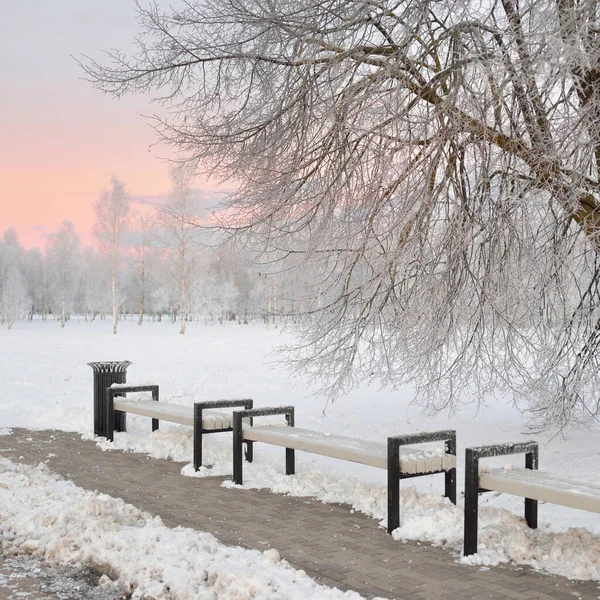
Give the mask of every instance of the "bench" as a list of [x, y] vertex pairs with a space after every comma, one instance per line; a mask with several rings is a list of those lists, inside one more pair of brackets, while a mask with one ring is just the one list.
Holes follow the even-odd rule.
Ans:
[[[387, 443], [373, 442], [319, 432], [295, 427], [295, 412], [292, 406], [241, 410], [233, 412], [233, 482], [241, 486], [243, 482], [243, 467], [242, 444], [258, 442], [270, 444], [286, 448], [286, 475], [295, 474], [295, 451], [299, 450], [386, 469], [388, 473], [388, 520], [387, 527], [389, 534], [400, 525], [400, 480], [420, 476], [439, 473], [445, 473], [445, 495], [456, 505], [456, 431], [450, 430], [391, 437], [387, 438]], [[245, 420], [274, 415], [285, 415], [287, 426], [255, 426]], [[408, 445], [426, 443], [444, 440], [444, 451], [436, 452]]]
[[[213, 410], [220, 408], [233, 408], [240, 407], [251, 410], [254, 401], [250, 399], [198, 402], [191, 406], [186, 406], [159, 402], [159, 390], [157, 385], [138, 385], [114, 384], [106, 390], [107, 396], [106, 406], [107, 440], [114, 441], [114, 431], [126, 431], [126, 424], [124, 419], [114, 419], [117, 413], [129, 413], [152, 418], [152, 431], [158, 430], [160, 421], [166, 421], [193, 427], [194, 432], [193, 445], [193, 462], [194, 470], [198, 471], [202, 465], [202, 447], [203, 435], [208, 434], [232, 431], [232, 417], [229, 413]], [[152, 392], [152, 400], [127, 400], [126, 393]], [[250, 441], [247, 445], [246, 455], [248, 459], [252, 461], [252, 445]]]
[[[529, 528], [537, 528], [538, 520], [538, 500], [574, 508], [600, 513], [600, 485], [574, 480], [567, 477], [538, 470], [539, 451], [537, 442], [529, 442], [478, 447], [466, 449], [465, 478], [464, 556], [468, 556], [477, 553], [478, 507], [478, 498], [480, 492], [495, 491], [511, 494], [525, 498], [524, 514]], [[525, 453], [525, 469], [493, 469], [488, 472], [479, 470], [479, 459], [514, 454]]]

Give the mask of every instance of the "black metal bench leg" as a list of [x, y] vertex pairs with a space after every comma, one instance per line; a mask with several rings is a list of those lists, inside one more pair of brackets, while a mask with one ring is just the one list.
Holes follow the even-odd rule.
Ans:
[[479, 460], [476, 454], [470, 449], [466, 449], [465, 473], [464, 528], [464, 555], [467, 556], [477, 553], [478, 521], [479, 472]]
[[[122, 411], [114, 411], [114, 405], [112, 405], [111, 413], [113, 416], [113, 431], [122, 432], [126, 432], [126, 413]], [[114, 401], [114, 395], [120, 395], [112, 388], [106, 388], [106, 403], [108, 407], [109, 399], [110, 397]]]
[[399, 440], [388, 437], [388, 462], [387, 466], [388, 478], [388, 520], [387, 531], [391, 534], [393, 530], [399, 527], [400, 523], [400, 473], [399, 450]]
[[452, 468], [445, 472], [445, 497], [449, 498], [449, 499], [455, 506], [457, 501], [456, 496], [456, 469]]
[[126, 432], [126, 413], [121, 411], [114, 411], [115, 419], [115, 431], [122, 432]]
[[[537, 528], [538, 524], [538, 501], [533, 499], [525, 498], [525, 518], [527, 523], [530, 528]], [[538, 449], [537, 445], [533, 451], [525, 454], [525, 463], [526, 469], [538, 469]]]
[[[456, 469], [453, 468], [446, 471], [445, 476], [445, 496], [450, 499], [451, 502], [456, 505]], [[445, 442], [445, 450], [446, 454], [453, 455], [456, 457], [456, 435], [454, 431], [452, 436]]]
[[114, 414], [114, 402], [113, 395], [107, 392], [106, 411], [106, 435], [107, 441], [114, 442], [115, 421]]
[[[286, 448], [286, 475], [291, 475], [295, 474], [295, 449]], [[286, 422], [289, 427], [295, 427], [295, 409], [292, 407], [290, 407], [290, 411], [285, 415]]]
[[291, 475], [295, 474], [295, 450], [293, 449], [286, 448], [286, 475]]
[[[153, 418], [152, 421], [152, 432], [157, 431], [159, 428], [159, 420]], [[158, 402], [159, 398], [158, 389], [156, 391], [152, 390], [152, 398], [153, 400]]]
[[193, 462], [194, 470], [198, 471], [202, 465], [203, 456], [202, 455], [202, 444], [203, 440], [202, 429], [202, 408], [196, 402], [194, 405], [194, 416], [193, 439]]
[[238, 485], [243, 485], [243, 442], [242, 419], [240, 413], [233, 413], [233, 482]]
[[245, 458], [248, 463], [252, 463], [253, 461], [253, 442], [251, 441], [246, 441], [245, 443], [246, 447], [245, 454]]

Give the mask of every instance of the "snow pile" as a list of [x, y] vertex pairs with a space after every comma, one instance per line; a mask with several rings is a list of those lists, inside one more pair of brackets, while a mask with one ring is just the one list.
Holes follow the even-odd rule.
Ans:
[[17, 465], [0, 458], [0, 543], [3, 553], [9, 555], [30, 555], [55, 563], [88, 566], [104, 572], [99, 584], [133, 592], [132, 598], [192, 600], [299, 599], [360, 599], [359, 594], [320, 586], [303, 571], [294, 569], [273, 549], [262, 552], [221, 545], [211, 534], [180, 527], [173, 529], [165, 527], [160, 519], [107, 495], [86, 491], [50, 473], [43, 463], [38, 468]]
[[[82, 435], [83, 439], [95, 440], [97, 447], [105, 451], [117, 449], [125, 451], [143, 453], [147, 454], [153, 458], [171, 460], [177, 462], [189, 462], [193, 454], [193, 430], [188, 427], [176, 427], [168, 428], [161, 424], [161, 429], [151, 433], [147, 431], [120, 433], [115, 431], [115, 443], [107, 442], [105, 438], [95, 438], [91, 432]], [[203, 450], [205, 463], [222, 462], [224, 458], [218, 448], [207, 447], [206, 439]], [[228, 470], [222, 473], [207, 470], [206, 474], [212, 475], [221, 474], [231, 474], [231, 465]], [[150, 427], [150, 420], [146, 419], [149, 431]]]

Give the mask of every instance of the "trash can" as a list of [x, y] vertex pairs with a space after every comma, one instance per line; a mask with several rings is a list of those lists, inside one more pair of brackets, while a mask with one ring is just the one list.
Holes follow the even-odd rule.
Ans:
[[[107, 400], [106, 391], [114, 383], [121, 384], [126, 383], [126, 371], [131, 362], [129, 361], [120, 361], [116, 362], [94, 362], [86, 363], [93, 369], [94, 375], [94, 436], [107, 436], [106, 407]], [[126, 413], [117, 413], [115, 416], [115, 430], [120, 431], [124, 430], [126, 425]]]

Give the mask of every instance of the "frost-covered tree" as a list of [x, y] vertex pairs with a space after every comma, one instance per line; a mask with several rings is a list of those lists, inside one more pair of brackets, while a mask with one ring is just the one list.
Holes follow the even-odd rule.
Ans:
[[47, 245], [47, 258], [50, 264], [54, 267], [58, 293], [60, 297], [60, 319], [61, 327], [65, 326], [69, 309], [72, 305], [76, 291], [78, 273], [77, 269], [79, 248], [81, 243], [73, 224], [68, 220], [64, 220], [56, 233], [49, 237]]
[[228, 225], [253, 234], [253, 240], [312, 267], [318, 276], [297, 359], [298, 365], [330, 380], [333, 395], [374, 376], [391, 385], [413, 380], [429, 408], [449, 406], [468, 390], [476, 400], [490, 390], [508, 391], [529, 400], [545, 426], [595, 418], [600, 414], [600, 28], [598, 3], [586, 0], [501, 0], [497, 2], [442, 0], [296, 0], [184, 0], [165, 14], [155, 5], [139, 11], [142, 31], [135, 56], [114, 52], [108, 65], [87, 61], [84, 67], [97, 88], [117, 96], [130, 92], [156, 93], [173, 112], [156, 126], [163, 137], [213, 175], [241, 185], [227, 200]]
[[132, 222], [131, 239], [133, 266], [132, 271], [132, 275], [139, 300], [138, 326], [142, 324], [147, 302], [149, 282], [152, 278], [151, 276], [153, 243], [156, 236], [155, 228], [156, 224], [152, 214], [136, 212], [133, 217]]
[[27, 294], [28, 316], [28, 320], [31, 321], [36, 313], [43, 314], [45, 308], [47, 312], [47, 307], [48, 301], [45, 295], [46, 289], [46, 262], [39, 248], [34, 247], [27, 252], [25, 262], [25, 273]]
[[26, 313], [27, 307], [27, 286], [25, 274], [25, 252], [19, 241], [17, 231], [11, 227], [6, 230], [0, 240], [0, 325], [7, 324], [8, 329], [11, 329], [15, 321]]
[[165, 244], [169, 251], [168, 267], [173, 281], [176, 287], [181, 320], [180, 333], [184, 335], [189, 316], [191, 285], [197, 263], [197, 228], [194, 221], [197, 216], [197, 203], [189, 188], [193, 175], [193, 170], [188, 166], [184, 165], [172, 168], [170, 174], [172, 185], [171, 192], [164, 208], [161, 212], [161, 223], [166, 233], [165, 238]]
[[108, 291], [110, 288], [110, 267], [102, 257], [91, 247], [86, 247], [80, 254], [80, 270], [81, 274], [78, 293], [81, 309], [87, 321], [88, 313], [92, 322], [97, 316], [110, 311], [111, 301], [110, 295]]
[[94, 230], [101, 247], [109, 259], [111, 271], [111, 290], [113, 325], [113, 333], [116, 335], [119, 315], [118, 304], [118, 296], [119, 274], [121, 270], [120, 258], [124, 235], [126, 231], [129, 208], [129, 197], [126, 191], [124, 183], [113, 177], [111, 180], [110, 189], [103, 190], [98, 201], [95, 205], [96, 219]]

